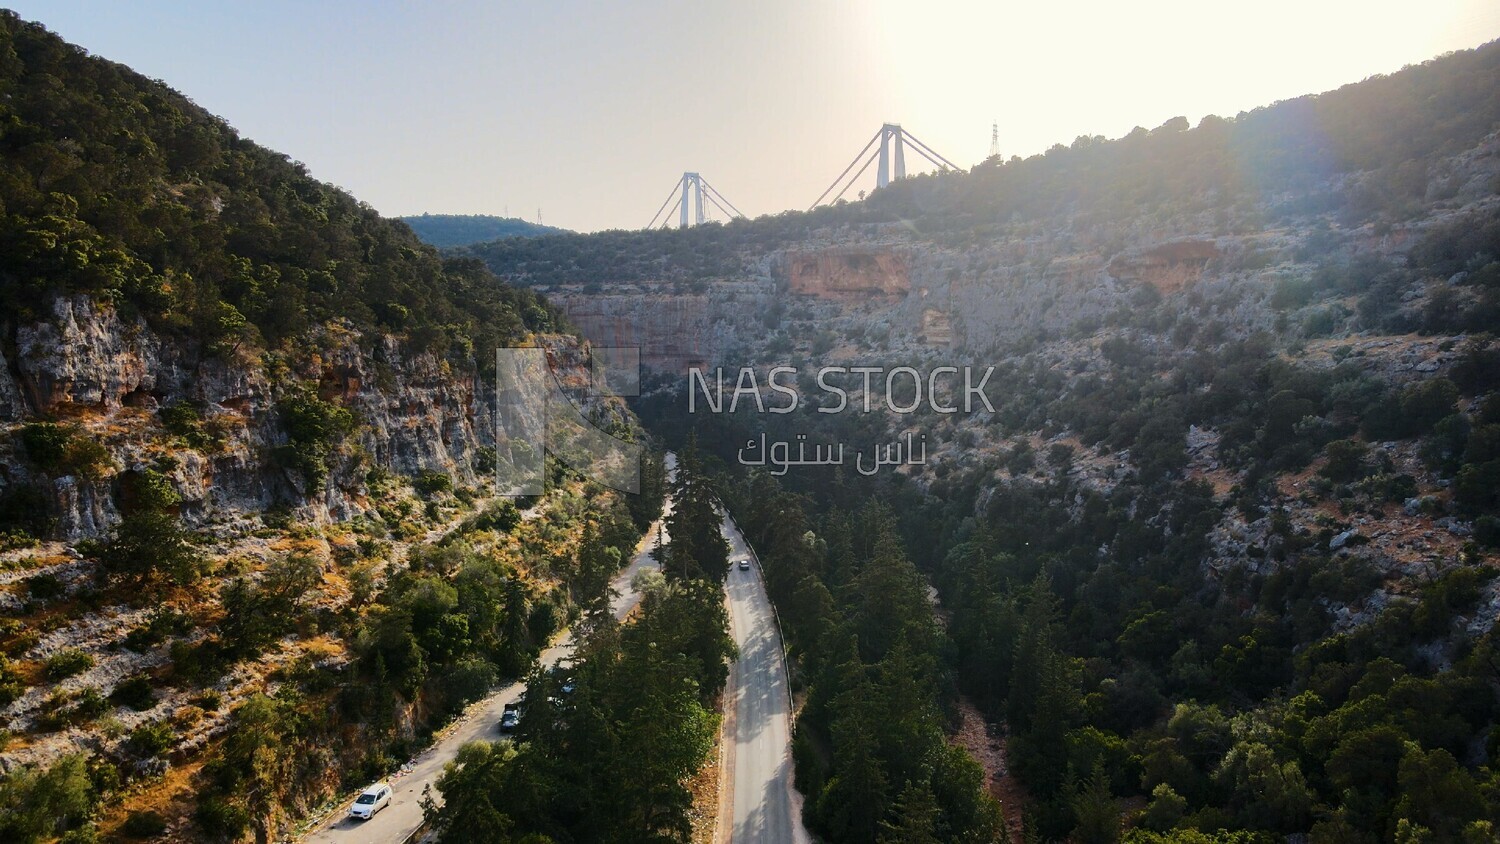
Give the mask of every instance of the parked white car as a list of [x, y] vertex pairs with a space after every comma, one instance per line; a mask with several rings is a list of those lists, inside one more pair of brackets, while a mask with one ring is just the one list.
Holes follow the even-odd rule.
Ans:
[[393, 792], [388, 784], [381, 782], [368, 787], [364, 792], [359, 795], [349, 809], [349, 816], [363, 820], [369, 820], [381, 809], [391, 804]]

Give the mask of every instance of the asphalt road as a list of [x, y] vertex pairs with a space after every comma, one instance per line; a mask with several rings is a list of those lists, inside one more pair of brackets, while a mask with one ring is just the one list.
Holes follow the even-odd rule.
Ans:
[[[420, 803], [425, 785], [431, 785], [435, 799], [440, 799], [436, 785], [446, 763], [452, 760], [463, 745], [476, 740], [492, 741], [502, 738], [497, 726], [505, 704], [516, 701], [525, 691], [524, 683], [517, 682], [472, 705], [457, 725], [418, 757], [408, 772], [392, 781], [394, 793], [393, 802], [367, 822], [348, 818], [347, 809], [353, 798], [353, 794], [300, 840], [307, 842], [333, 842], [337, 844], [401, 844], [421, 826], [423, 818]], [[658, 567], [651, 556], [657, 532], [663, 532], [663, 543], [666, 539], [662, 522], [658, 521], [652, 528], [632, 562], [612, 583], [617, 593], [612, 602], [616, 617], [622, 619], [639, 603], [640, 597], [631, 586], [632, 579], [643, 569]], [[566, 635], [540, 655], [543, 666], [552, 666], [572, 652], [572, 636]], [[668, 467], [674, 465], [669, 454]]]
[[[739, 649], [739, 657], [732, 665], [724, 699], [726, 800], [721, 799], [720, 840], [741, 844], [801, 844], [811, 840], [801, 821], [801, 797], [794, 791], [791, 752], [791, 717], [788, 680], [776, 618], [764, 587], [761, 570], [739, 529], [726, 517], [721, 528], [731, 547], [731, 567], [726, 583], [731, 633]], [[747, 557], [753, 561], [749, 571], [740, 571], [736, 562]]]
[[[763, 585], [760, 568], [741, 533], [726, 516], [721, 528], [730, 545], [732, 562], [747, 557], [753, 561], [750, 571], [741, 571], [733, 563], [725, 585], [731, 633], [739, 649], [739, 658], [732, 664], [724, 701], [725, 747], [720, 839], [738, 844], [810, 844], [811, 840], [801, 822], [801, 799], [792, 786], [791, 719], [788, 681], [775, 616]], [[368, 822], [349, 819], [345, 813], [352, 796], [301, 839], [306, 842], [401, 844], [422, 825], [421, 798], [425, 785], [435, 786], [445, 766], [467, 742], [499, 739], [498, 722], [505, 704], [516, 701], [524, 691], [523, 683], [514, 683], [472, 706], [460, 722], [416, 759], [409, 771], [393, 781], [394, 802]], [[650, 556], [658, 532], [665, 532], [661, 521], [657, 521], [628, 568], [615, 578], [613, 607], [617, 618], [623, 619], [641, 600], [630, 584], [640, 570], [657, 566]], [[572, 652], [572, 639], [566, 635], [540, 655], [541, 663], [551, 666]]]

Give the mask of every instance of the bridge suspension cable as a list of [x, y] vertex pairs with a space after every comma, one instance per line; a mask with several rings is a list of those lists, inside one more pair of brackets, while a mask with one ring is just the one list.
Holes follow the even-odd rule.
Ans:
[[[842, 187], [831, 202], [837, 202], [862, 175], [875, 160], [879, 161], [876, 177], [876, 189], [884, 188], [892, 181], [906, 178], [905, 159], [905, 150], [907, 146], [938, 168], [957, 170], [961, 169], [897, 124], [886, 123], [878, 130], [844, 170], [808, 209], [811, 210], [819, 205], [842, 183]], [[844, 180], [863, 159], [863, 164], [851, 179]], [[878, 143], [878, 147], [873, 154], [869, 150]]]
[[[691, 225], [699, 225], [705, 222], [705, 201], [717, 208], [728, 218], [741, 218], [745, 216], [721, 193], [697, 172], [685, 172], [670, 194], [648, 224], [647, 229], [656, 228], [660, 218], [662, 228], [667, 227], [674, 213], [678, 215], [679, 227], [685, 228]], [[673, 206], [668, 212], [669, 203]], [[675, 197], [676, 203], [672, 204]]]
[[711, 194], [711, 198], [716, 196], [719, 201], [714, 203], [717, 205], [721, 202], [720, 210], [724, 211], [724, 205], [733, 211], [733, 215], [726, 211], [726, 215], [733, 217], [745, 218], [747, 216], [741, 212], [720, 192], [705, 179], [702, 179], [703, 187]]
[[815, 208], [844, 178], [865, 155], [876, 142], [881, 138], [883, 130], [876, 132], [862, 149], [845, 169], [815, 201], [808, 209]]
[[953, 170], [961, 170], [958, 166], [936, 152], [909, 132], [904, 132], [905, 138], [915, 149], [932, 163], [937, 166]]
[[[676, 185], [653, 217], [651, 221], [646, 228], [649, 229], [654, 228], [657, 220], [662, 214], [662, 213], [673, 200], [679, 196], [678, 192], [680, 185]], [[666, 217], [670, 218], [670, 211]]]
[[866, 159], [864, 164], [831, 201], [836, 204], [844, 195], [863, 175], [869, 168], [871, 164], [875, 162], [878, 157], [878, 153], [872, 153]]

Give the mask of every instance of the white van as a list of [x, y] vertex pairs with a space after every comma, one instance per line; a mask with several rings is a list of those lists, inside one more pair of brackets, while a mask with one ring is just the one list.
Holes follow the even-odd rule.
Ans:
[[369, 820], [381, 809], [389, 805], [392, 800], [392, 789], [388, 784], [381, 782], [368, 787], [364, 792], [359, 795], [349, 809], [349, 816], [364, 820]]

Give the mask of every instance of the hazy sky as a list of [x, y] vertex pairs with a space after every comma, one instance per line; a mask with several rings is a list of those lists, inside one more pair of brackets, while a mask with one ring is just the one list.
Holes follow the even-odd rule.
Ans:
[[389, 215], [429, 212], [509, 214], [580, 230], [643, 226], [684, 170], [696, 170], [750, 216], [808, 206], [883, 122], [897, 122], [962, 167], [988, 155], [992, 122], [999, 121], [1001, 153], [1027, 155], [1087, 133], [1118, 137], [1137, 125], [1152, 128], [1175, 116], [1231, 115], [1272, 101], [1327, 89], [1500, 37], [1500, 4], [1493, 0], [1177, 2], [792, 2], [647, 2], [214, 3], [15, 2], [13, 8], [86, 48], [168, 82], [260, 143], [284, 152]]

